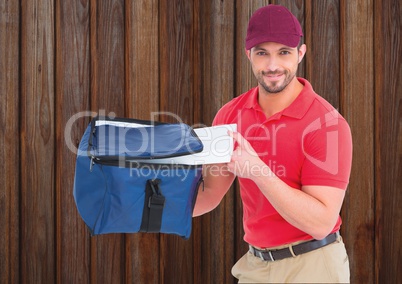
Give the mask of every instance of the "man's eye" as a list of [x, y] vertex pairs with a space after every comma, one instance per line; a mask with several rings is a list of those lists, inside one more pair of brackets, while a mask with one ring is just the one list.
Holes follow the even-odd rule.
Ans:
[[282, 52], [279, 54], [283, 55], [287, 55], [291, 53], [288, 51], [281, 51]]
[[257, 52], [257, 55], [261, 56], [265, 55], [265, 52]]

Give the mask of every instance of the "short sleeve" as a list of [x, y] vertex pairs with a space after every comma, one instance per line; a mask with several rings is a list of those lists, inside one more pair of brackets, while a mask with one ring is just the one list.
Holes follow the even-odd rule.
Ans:
[[313, 124], [303, 133], [302, 144], [304, 156], [304, 160], [301, 171], [301, 181], [302, 185], [318, 185], [329, 186], [346, 189], [349, 182], [352, 160], [352, 140], [350, 128], [345, 119], [341, 115], [327, 120], [318, 120]]

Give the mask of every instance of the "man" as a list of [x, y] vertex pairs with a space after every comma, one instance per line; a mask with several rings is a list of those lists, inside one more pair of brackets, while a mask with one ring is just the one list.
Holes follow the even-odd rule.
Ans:
[[252, 283], [317, 282], [324, 283], [349, 282], [349, 265], [347, 253], [339, 233], [341, 222], [339, 214], [348, 183], [351, 167], [352, 145], [350, 129], [343, 117], [326, 101], [315, 93], [307, 80], [296, 77], [297, 68], [306, 53], [306, 45], [300, 44], [302, 33], [300, 22], [285, 8], [274, 4], [258, 9], [249, 20], [246, 41], [246, 53], [258, 83], [256, 87], [229, 102], [219, 110], [214, 120], [213, 125], [237, 123], [239, 132], [230, 133], [236, 144], [230, 163], [204, 167], [204, 188], [200, 189], [194, 211], [194, 217], [213, 210], [220, 202], [237, 175], [239, 181], [243, 207], [244, 240], [249, 244], [250, 250], [233, 266], [232, 273], [241, 282]]

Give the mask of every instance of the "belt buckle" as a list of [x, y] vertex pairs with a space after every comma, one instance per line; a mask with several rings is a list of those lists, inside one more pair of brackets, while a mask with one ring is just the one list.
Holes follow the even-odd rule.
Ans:
[[[268, 260], [264, 258], [262, 252], [263, 251], [258, 250], [257, 252], [258, 256], [264, 261], [266, 261]], [[270, 250], [267, 251], [270, 258], [269, 260], [274, 262], [275, 260], [273, 257], [273, 256]]]
[[258, 256], [259, 256], [261, 260], [265, 261], [265, 260], [261, 251], [257, 250], [259, 251], [256, 251]]
[[270, 257], [271, 261], [273, 261], [274, 263], [275, 259], [273, 257], [273, 256], [270, 250], [269, 249], [268, 253]]

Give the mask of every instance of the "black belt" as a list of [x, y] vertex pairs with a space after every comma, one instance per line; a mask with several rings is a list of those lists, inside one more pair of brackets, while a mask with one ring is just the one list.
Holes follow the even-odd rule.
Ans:
[[[325, 246], [334, 242], [335, 242], [340, 235], [338, 231], [329, 235], [325, 238], [321, 240], [313, 240], [296, 245], [276, 250], [270, 250], [258, 249], [250, 245], [249, 246], [249, 251], [255, 256], [260, 258], [265, 261], [275, 261], [287, 258], [292, 257], [312, 251]], [[291, 249], [294, 253], [292, 255]]]

